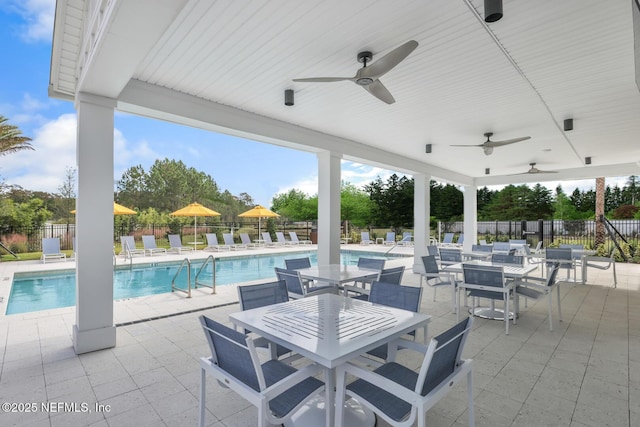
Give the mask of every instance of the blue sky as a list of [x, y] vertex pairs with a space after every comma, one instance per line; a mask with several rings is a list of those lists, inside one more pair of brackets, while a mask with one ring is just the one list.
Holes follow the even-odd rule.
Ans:
[[[24, 135], [31, 137], [35, 150], [0, 157], [0, 177], [7, 184], [14, 184], [30, 190], [57, 192], [65, 176], [65, 167], [75, 167], [76, 115], [72, 103], [48, 98], [47, 93], [55, 0], [0, 0], [0, 37], [3, 49], [3, 64], [0, 68], [0, 114], [9, 118], [10, 123], [19, 126]], [[114, 181], [119, 179], [125, 170], [140, 163], [147, 171], [155, 160], [167, 158], [181, 160], [188, 166], [209, 174], [217, 183], [221, 190], [227, 190], [236, 195], [246, 191], [258, 203], [269, 206], [274, 195], [295, 188], [310, 194], [317, 194], [317, 160], [314, 154], [284, 148], [122, 113], [115, 113]], [[341, 179], [359, 186], [370, 182], [380, 175], [384, 181], [393, 171], [343, 161]], [[593, 188], [593, 180], [562, 182], [567, 194], [577, 187], [584, 189]], [[553, 189], [559, 183], [550, 182], [544, 184]], [[607, 184], [613, 185], [619, 181], [608, 179]], [[263, 179], [266, 172], [270, 178]]]

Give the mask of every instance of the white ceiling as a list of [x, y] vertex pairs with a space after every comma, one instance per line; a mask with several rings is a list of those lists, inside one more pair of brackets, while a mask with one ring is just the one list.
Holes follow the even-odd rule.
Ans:
[[[311, 130], [316, 140], [344, 141], [344, 158], [426, 173], [454, 181], [477, 185], [640, 173], [640, 94], [635, 82], [632, 10], [634, 0], [543, 0], [532, 1], [504, 0], [504, 18], [494, 24], [483, 23], [483, 0], [395, 0], [303, 1], [173, 0], [103, 1], [58, 0], [51, 72], [51, 95], [71, 98], [81, 91], [118, 99], [123, 110], [232, 133], [249, 134], [271, 143], [313, 144], [303, 134]], [[374, 61], [408, 40], [417, 40], [420, 46], [402, 63], [381, 78], [397, 102], [387, 106], [351, 82], [325, 83], [293, 83], [293, 78], [355, 75], [360, 65], [355, 58], [359, 51], [372, 50]], [[493, 155], [485, 156], [480, 148], [455, 148], [449, 144], [481, 144], [490, 130], [495, 141], [531, 135], [527, 141], [495, 149]], [[532, 161], [542, 170], [558, 170], [562, 173], [530, 176], [509, 176], [528, 170]], [[283, 90], [295, 89], [295, 106], [283, 106]], [[574, 118], [574, 131], [563, 132], [563, 119]], [[279, 136], [270, 136], [268, 127], [280, 126]], [[179, 102], [192, 105], [193, 109], [178, 109]], [[592, 157], [592, 166], [584, 166], [584, 157]], [[426, 143], [432, 144], [432, 154], [425, 154]], [[156, 103], [147, 94], [159, 95]], [[223, 119], [235, 114], [237, 121]]]

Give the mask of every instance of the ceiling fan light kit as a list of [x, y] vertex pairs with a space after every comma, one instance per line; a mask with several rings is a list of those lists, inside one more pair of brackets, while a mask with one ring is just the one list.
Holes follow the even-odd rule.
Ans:
[[363, 88], [372, 95], [382, 101], [388, 104], [395, 104], [395, 99], [379, 79], [381, 77], [395, 67], [401, 62], [418, 47], [418, 42], [411, 40], [391, 51], [371, 65], [367, 65], [373, 58], [372, 52], [368, 51], [359, 52], [356, 60], [364, 65], [359, 69], [354, 77], [324, 77], [293, 79], [294, 82], [300, 82], [321, 83], [345, 81], [352, 81]]
[[573, 129], [573, 119], [571, 118], [564, 120], [564, 131], [572, 131]]
[[485, 22], [490, 23], [495, 22], [499, 20], [503, 17], [503, 13], [502, 0], [484, 0], [484, 5], [485, 19], [484, 17]]
[[294, 91], [291, 89], [286, 89], [284, 92], [284, 105], [287, 106], [293, 106], [294, 104]]

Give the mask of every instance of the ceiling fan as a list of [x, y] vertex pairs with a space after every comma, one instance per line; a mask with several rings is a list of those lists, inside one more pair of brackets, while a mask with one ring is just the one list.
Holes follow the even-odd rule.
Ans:
[[489, 155], [492, 154], [494, 148], [511, 144], [527, 140], [531, 138], [530, 136], [522, 137], [501, 141], [491, 141], [490, 138], [493, 134], [492, 132], [488, 132], [483, 134], [487, 139], [483, 144], [473, 145], [450, 145], [457, 147], [481, 147], [483, 150], [485, 155]]
[[391, 94], [379, 79], [382, 76], [391, 70], [401, 62], [418, 47], [418, 42], [411, 40], [396, 48], [368, 67], [367, 64], [371, 61], [373, 54], [369, 51], [365, 51], [357, 53], [357, 58], [358, 62], [362, 63], [363, 67], [359, 69], [354, 77], [324, 77], [293, 79], [294, 82], [328, 82], [351, 81], [361, 86], [371, 94], [384, 102], [388, 104], [392, 104], [396, 101]]
[[533, 174], [552, 173], [558, 173], [558, 171], [551, 171], [541, 170], [535, 167], [536, 163], [528, 163], [531, 167], [528, 171], [523, 173], [515, 174], [513, 175], [522, 175]]

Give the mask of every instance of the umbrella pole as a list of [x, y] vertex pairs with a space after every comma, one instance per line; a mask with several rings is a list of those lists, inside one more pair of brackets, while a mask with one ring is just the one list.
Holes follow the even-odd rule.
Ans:
[[196, 241], [198, 240], [196, 239], [197, 233], [197, 216], [194, 215], [194, 241], [193, 239], [194, 244], [194, 248], [197, 248]]

